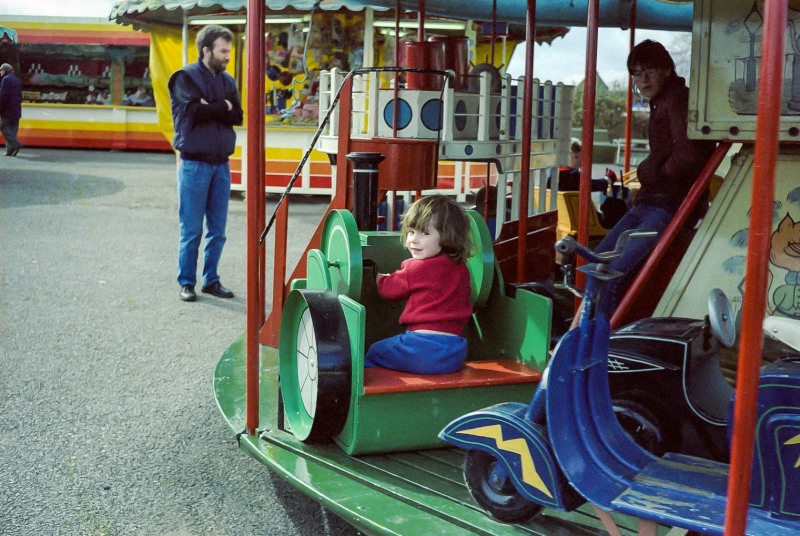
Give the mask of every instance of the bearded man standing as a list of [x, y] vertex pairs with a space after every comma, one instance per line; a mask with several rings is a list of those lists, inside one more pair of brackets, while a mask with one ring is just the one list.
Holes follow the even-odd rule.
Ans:
[[206, 229], [202, 292], [221, 298], [233, 298], [235, 294], [222, 285], [217, 270], [226, 237], [225, 233], [230, 193], [230, 177], [229, 156], [234, 152], [236, 136], [233, 127], [243, 123], [243, 112], [238, 92], [233, 77], [225, 71], [232, 51], [233, 32], [221, 26], [211, 25], [203, 28], [197, 35], [198, 61], [175, 72], [168, 81], [175, 133], [173, 144], [179, 155], [178, 188], [180, 238], [178, 256], [178, 282], [181, 288], [179, 296], [182, 301], [196, 302], [197, 262], [205, 218]]

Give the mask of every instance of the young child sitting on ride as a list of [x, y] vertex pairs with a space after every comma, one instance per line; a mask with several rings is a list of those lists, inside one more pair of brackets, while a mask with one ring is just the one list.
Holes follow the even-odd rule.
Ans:
[[458, 371], [465, 360], [468, 342], [462, 337], [464, 326], [472, 314], [470, 278], [466, 263], [471, 251], [469, 218], [463, 209], [452, 200], [442, 195], [434, 195], [420, 199], [411, 205], [402, 220], [401, 236], [412, 257], [402, 262], [400, 269], [391, 274], [377, 274], [376, 281], [379, 294], [383, 299], [392, 301], [408, 299], [399, 320], [407, 328], [404, 333], [373, 343], [365, 355], [365, 367], [379, 366], [391, 369], [421, 374], [444, 374]]

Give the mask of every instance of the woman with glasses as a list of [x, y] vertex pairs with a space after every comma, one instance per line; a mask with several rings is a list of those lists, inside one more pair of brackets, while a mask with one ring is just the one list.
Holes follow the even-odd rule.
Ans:
[[[610, 268], [625, 273], [625, 277], [615, 279], [606, 286], [600, 302], [609, 315], [613, 313], [625, 291], [666, 228], [714, 151], [715, 141], [691, 140], [687, 137], [689, 91], [684, 78], [677, 76], [673, 59], [663, 45], [651, 40], [645, 40], [634, 47], [627, 60], [628, 70], [639, 93], [650, 101], [649, 134], [650, 155], [637, 167], [637, 177], [641, 186], [632, 207], [598, 245], [594, 252], [601, 253], [614, 249], [617, 239], [625, 230], [636, 229], [656, 231], [659, 235], [650, 239], [642, 239], [629, 242], [623, 254], [610, 264]], [[707, 207], [707, 196], [698, 206], [685, 225], [691, 229], [704, 214]], [[579, 312], [572, 324], [576, 327], [580, 316]]]

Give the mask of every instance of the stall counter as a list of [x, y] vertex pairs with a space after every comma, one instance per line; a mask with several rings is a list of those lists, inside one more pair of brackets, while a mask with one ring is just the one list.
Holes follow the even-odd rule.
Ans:
[[20, 139], [25, 145], [33, 146], [101, 149], [171, 150], [170, 142], [165, 138], [159, 126], [155, 108], [103, 105], [23, 103], [19, 134]]

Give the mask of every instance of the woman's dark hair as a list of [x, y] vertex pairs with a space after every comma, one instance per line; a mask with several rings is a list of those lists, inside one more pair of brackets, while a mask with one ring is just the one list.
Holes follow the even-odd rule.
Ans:
[[203, 57], [203, 48], [207, 47], [211, 50], [213, 50], [214, 42], [221, 37], [229, 43], [233, 41], [234, 37], [233, 33], [227, 28], [216, 25], [209, 25], [201, 29], [196, 38], [196, 42], [200, 61]]
[[675, 73], [675, 64], [670, 54], [661, 43], [648, 39], [636, 45], [630, 53], [627, 60], [627, 67], [630, 74], [637, 66], [643, 70], [654, 68], [661, 69], [659, 68], [669, 69], [672, 75]]

